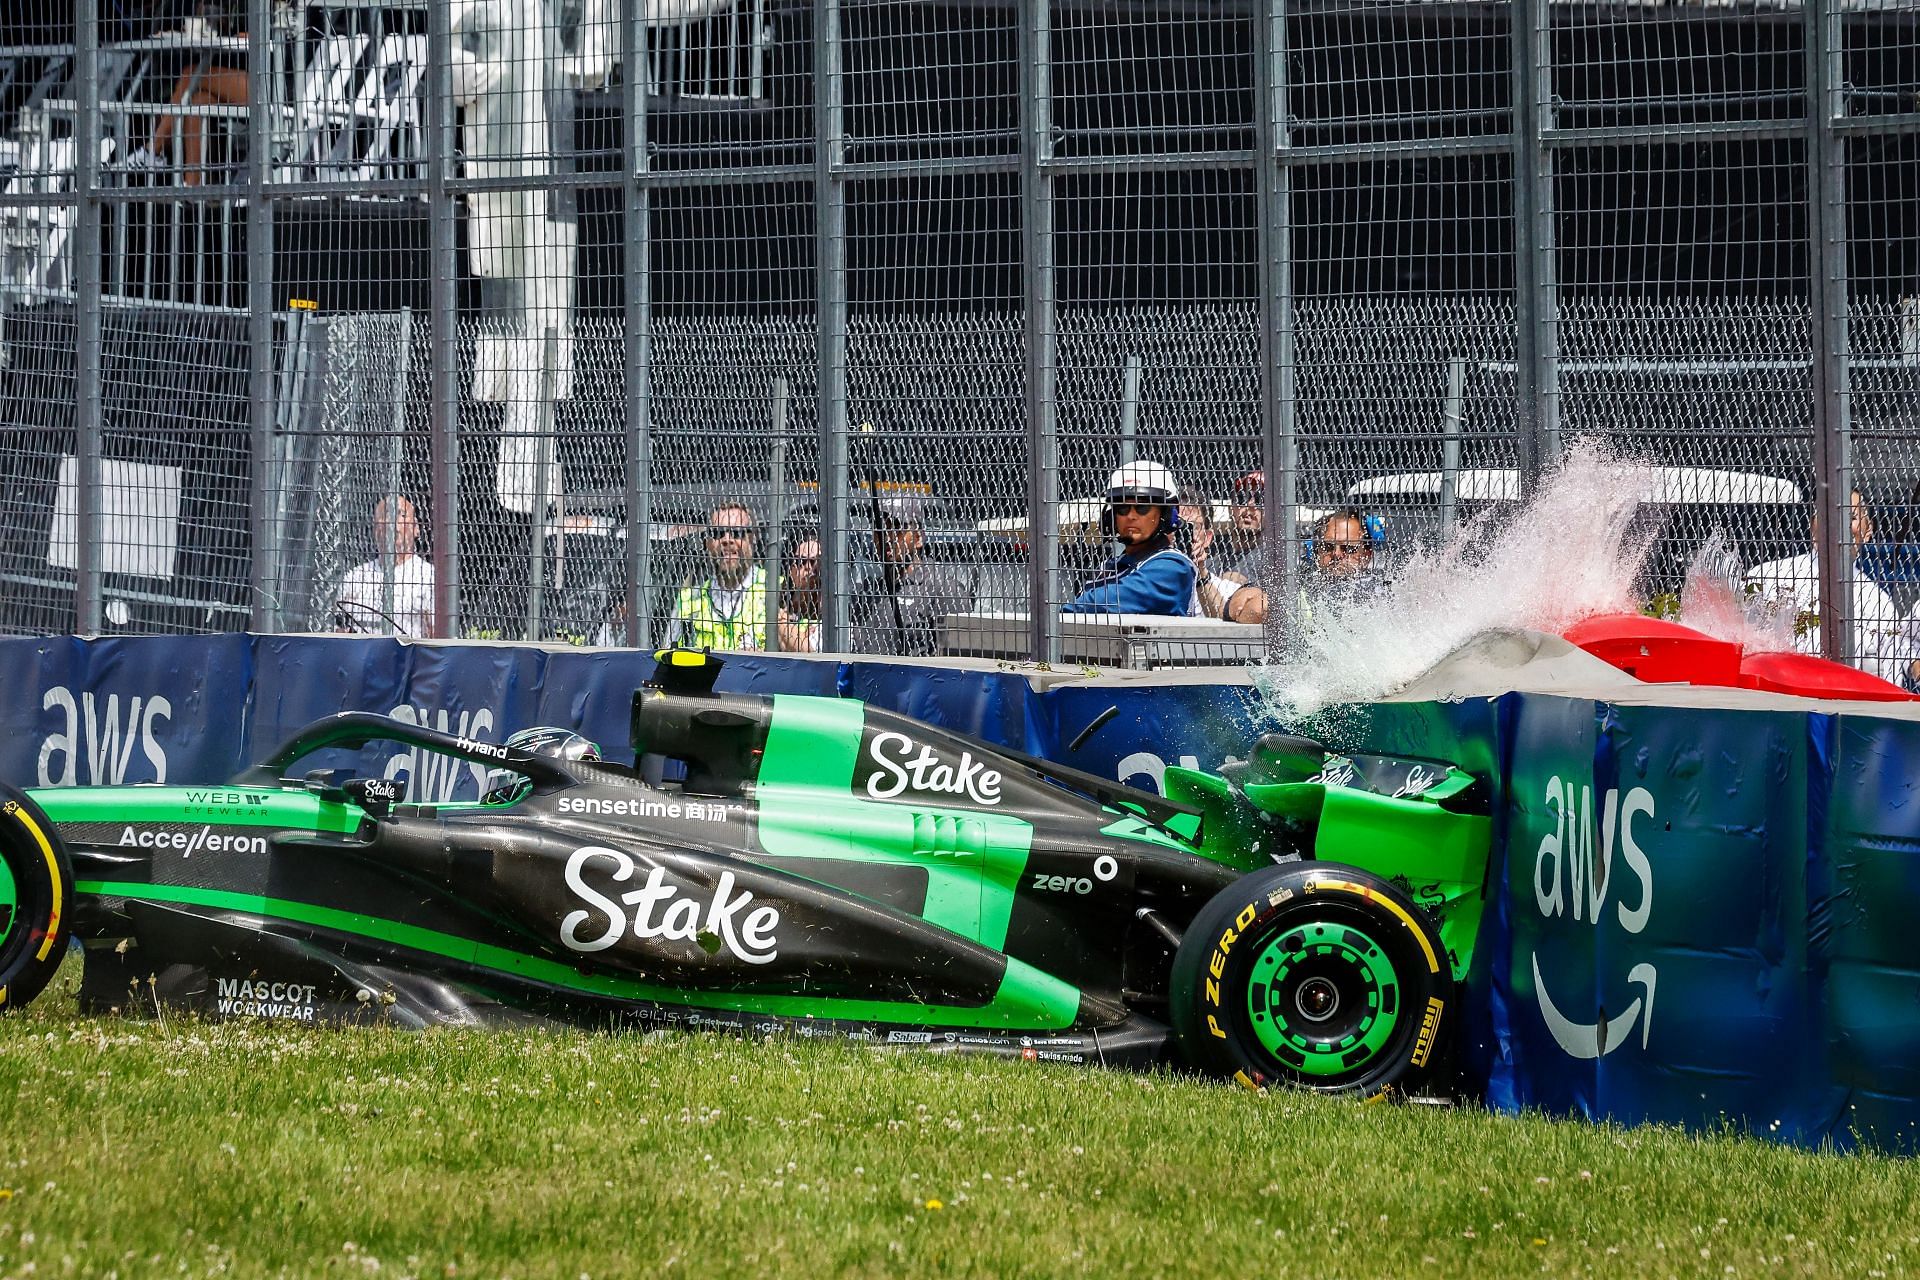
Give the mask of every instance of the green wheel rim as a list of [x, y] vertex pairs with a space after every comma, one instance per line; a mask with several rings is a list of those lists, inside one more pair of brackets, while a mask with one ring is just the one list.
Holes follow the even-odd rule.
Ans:
[[1249, 1022], [1259, 1042], [1283, 1063], [1308, 1076], [1336, 1076], [1362, 1067], [1389, 1042], [1403, 1014], [1400, 987], [1393, 965], [1379, 943], [1360, 928], [1340, 923], [1318, 922], [1294, 927], [1268, 944], [1255, 958], [1247, 993]]
[[11, 868], [4, 859], [0, 859], [0, 948], [10, 940], [18, 912], [18, 890]]

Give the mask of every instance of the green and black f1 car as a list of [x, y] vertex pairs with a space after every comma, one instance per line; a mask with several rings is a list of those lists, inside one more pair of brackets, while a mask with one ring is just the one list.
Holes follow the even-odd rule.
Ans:
[[[847, 699], [715, 694], [716, 659], [673, 651], [632, 701], [634, 767], [471, 740], [353, 712], [317, 721], [231, 784], [6, 791], [0, 826], [0, 1007], [23, 1005], [48, 983], [74, 935], [83, 943], [82, 1008], [133, 1014], [176, 1005], [217, 1017], [411, 1025], [539, 1023], [777, 1031], [1072, 1062], [1142, 1065], [1171, 1059], [1255, 1085], [1283, 1082], [1332, 1092], [1405, 1088], [1434, 1068], [1480, 920], [1490, 831], [1484, 787], [1446, 763], [1327, 753], [1304, 739], [1270, 735], [1218, 775], [1169, 768], [1162, 798]], [[399, 782], [295, 765], [382, 740], [476, 762], [510, 783], [479, 802], [409, 805]]]

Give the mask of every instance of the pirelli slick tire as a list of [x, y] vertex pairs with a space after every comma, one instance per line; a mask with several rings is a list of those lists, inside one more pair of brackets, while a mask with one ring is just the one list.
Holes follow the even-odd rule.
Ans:
[[1252, 873], [1220, 893], [1195, 916], [1176, 954], [1171, 979], [1172, 1020], [1183, 1054], [1194, 1068], [1260, 1088], [1281, 1084], [1320, 1092], [1371, 1095], [1407, 1089], [1437, 1064], [1441, 1033], [1453, 996], [1450, 964], [1432, 923], [1404, 895], [1376, 876], [1338, 864], [1299, 863]]
[[70, 859], [58, 833], [41, 809], [20, 790], [0, 783], [0, 1014], [25, 1005], [41, 992], [61, 964], [67, 945], [74, 893]]

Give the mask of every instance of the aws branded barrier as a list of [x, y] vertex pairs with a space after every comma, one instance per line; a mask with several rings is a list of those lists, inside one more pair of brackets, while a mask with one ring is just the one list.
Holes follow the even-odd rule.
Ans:
[[[1920, 721], [1778, 700], [1745, 708], [1639, 705], [1538, 692], [1374, 705], [1317, 728], [1337, 746], [1445, 757], [1490, 780], [1495, 788], [1495, 853], [1486, 933], [1469, 986], [1463, 1059], [1493, 1107], [1743, 1128], [1787, 1142], [1920, 1147], [1920, 750]], [[653, 666], [647, 654], [484, 645], [417, 645], [349, 637], [220, 636], [0, 641], [1, 776], [21, 784], [219, 783], [312, 719], [339, 710], [372, 710], [487, 740], [536, 723], [575, 726], [613, 748], [625, 744], [631, 691]], [[1168, 763], [1215, 767], [1273, 723], [1246, 680], [1057, 679], [991, 668], [767, 656], [731, 661], [722, 689], [850, 695], [1152, 789]], [[471, 797], [486, 783], [477, 767], [387, 746], [337, 763], [407, 781], [416, 799]], [[1066, 745], [1109, 706], [1119, 712], [1071, 752]]]

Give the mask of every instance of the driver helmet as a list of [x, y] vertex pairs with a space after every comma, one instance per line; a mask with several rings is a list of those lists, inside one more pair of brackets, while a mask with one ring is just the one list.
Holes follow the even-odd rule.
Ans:
[[[558, 726], [539, 726], [517, 731], [505, 740], [506, 747], [563, 760], [596, 761], [603, 759], [599, 745], [576, 731]], [[531, 779], [509, 770], [499, 770], [494, 773], [491, 787], [482, 798], [484, 804], [503, 805], [515, 802], [531, 790]]]
[[576, 731], [559, 726], [540, 726], [517, 731], [505, 740], [505, 746], [565, 760], [599, 761], [603, 758], [599, 745]]
[[1107, 489], [1107, 510], [1103, 521], [1111, 533], [1114, 505], [1124, 502], [1144, 502], [1158, 505], [1162, 510], [1159, 532], [1163, 537], [1179, 527], [1178, 502], [1178, 484], [1170, 468], [1158, 462], [1142, 460], [1125, 463], [1111, 473]]

